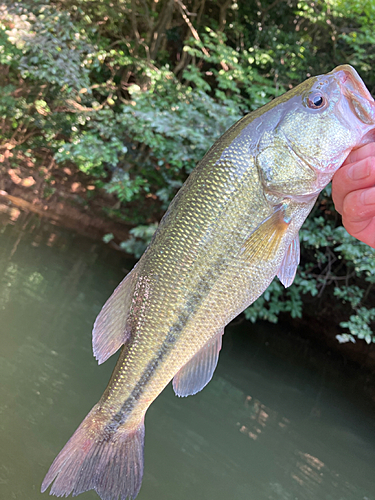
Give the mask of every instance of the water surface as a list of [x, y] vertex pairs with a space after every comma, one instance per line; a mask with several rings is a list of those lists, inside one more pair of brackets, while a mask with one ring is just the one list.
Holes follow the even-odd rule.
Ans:
[[[146, 419], [145, 474], [138, 500], [375, 500], [375, 414], [373, 402], [361, 389], [360, 374], [305, 342], [299, 342], [284, 329], [276, 326], [244, 323], [226, 329], [219, 364], [212, 381], [200, 394], [186, 398], [176, 398], [170, 384], [149, 409]], [[116, 356], [99, 367], [91, 353], [91, 330], [93, 322], [102, 305], [133, 263], [122, 255], [101, 244], [60, 229], [34, 216], [3, 208], [0, 219], [0, 499], [41, 500], [49, 495], [40, 493], [40, 484], [52, 461], [84, 417], [101, 396], [115, 363]], [[81, 500], [99, 499], [94, 491], [80, 495]]]

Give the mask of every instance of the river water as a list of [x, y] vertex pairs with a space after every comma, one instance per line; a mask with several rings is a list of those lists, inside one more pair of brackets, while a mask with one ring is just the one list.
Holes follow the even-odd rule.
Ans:
[[[176, 398], [170, 384], [151, 406], [146, 416], [145, 473], [139, 500], [375, 500], [375, 405], [362, 389], [360, 374], [308, 342], [296, 340], [285, 328], [244, 322], [227, 328], [218, 367], [212, 381], [200, 394], [186, 398]], [[96, 315], [114, 288], [134, 263], [102, 244], [61, 229], [34, 216], [3, 207], [0, 219], [0, 500], [39, 500], [49, 495], [40, 493], [40, 484], [52, 461], [86, 414], [97, 401], [105, 388], [115, 362], [112, 358], [99, 367], [91, 353], [91, 328]], [[99, 499], [94, 491], [80, 495], [81, 500]]]

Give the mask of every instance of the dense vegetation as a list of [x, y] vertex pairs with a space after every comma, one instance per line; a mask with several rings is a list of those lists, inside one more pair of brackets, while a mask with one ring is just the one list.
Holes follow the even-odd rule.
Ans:
[[[157, 220], [196, 163], [215, 140], [237, 119], [310, 76], [329, 71], [338, 64], [351, 63], [358, 70], [371, 92], [375, 92], [375, 34], [375, 2], [371, 0], [285, 0], [42, 0], [24, 0], [20, 3], [4, 2], [0, 7], [0, 113], [2, 124], [0, 135], [0, 152], [12, 150], [13, 167], [25, 156], [49, 181], [46, 159], [84, 171], [97, 187], [116, 195], [118, 203], [106, 211], [136, 225], [131, 239], [123, 243], [123, 248], [139, 256], [157, 226]], [[375, 308], [371, 307], [374, 297], [375, 251], [346, 234], [326, 188], [300, 234], [302, 245], [301, 264], [294, 284], [286, 291], [276, 279], [263, 296], [244, 313], [252, 322], [260, 318], [276, 322], [280, 312], [289, 312], [294, 317], [301, 317], [306, 302], [325, 314], [332, 314], [339, 303], [347, 304], [336, 313], [344, 330], [339, 341], [362, 339], [369, 343], [374, 340]], [[45, 196], [54, 194], [52, 186]]]

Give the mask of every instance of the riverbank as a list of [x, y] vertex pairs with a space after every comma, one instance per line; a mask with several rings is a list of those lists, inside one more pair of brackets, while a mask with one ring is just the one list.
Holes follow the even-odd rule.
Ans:
[[102, 239], [105, 234], [112, 233], [114, 237], [112, 241], [113, 246], [128, 238], [131, 226], [114, 217], [110, 217], [104, 212], [109, 207], [115, 207], [118, 202], [115, 197], [96, 187], [94, 180], [72, 166], [62, 168], [57, 166], [53, 159], [47, 159], [40, 168], [36, 168], [33, 162], [25, 156], [18, 153], [17, 166], [12, 166], [13, 154], [9, 149], [0, 155], [0, 202], [11, 204], [20, 209], [27, 210], [49, 219], [62, 226], [94, 239]]

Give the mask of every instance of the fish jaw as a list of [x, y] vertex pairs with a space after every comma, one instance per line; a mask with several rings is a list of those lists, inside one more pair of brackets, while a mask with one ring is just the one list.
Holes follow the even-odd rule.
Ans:
[[349, 101], [355, 114], [364, 123], [370, 125], [375, 126], [375, 102], [369, 91], [355, 69], [349, 65], [342, 65], [334, 69], [331, 73], [332, 74], [338, 77], [342, 92]]
[[356, 136], [356, 143], [352, 149], [355, 149], [375, 140], [375, 102], [369, 91], [355, 69], [349, 65], [341, 65], [334, 69], [330, 74], [335, 76], [339, 84], [343, 98], [340, 103], [339, 112], [339, 118], [345, 123], [347, 127], [353, 129], [353, 136]]

